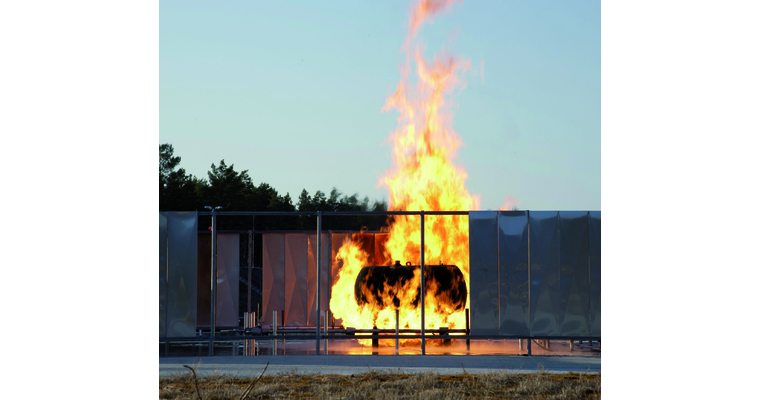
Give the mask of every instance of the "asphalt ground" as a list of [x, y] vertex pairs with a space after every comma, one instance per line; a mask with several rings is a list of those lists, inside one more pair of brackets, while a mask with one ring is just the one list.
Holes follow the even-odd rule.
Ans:
[[366, 373], [371, 371], [405, 373], [418, 373], [429, 372], [444, 374], [507, 372], [514, 373], [529, 373], [543, 371], [553, 373], [577, 372], [582, 373], [601, 373], [601, 357], [554, 356], [440, 355], [271, 355], [252, 356], [175, 357], [159, 357], [159, 377], [170, 377], [185, 374], [191, 371], [182, 365], [192, 366], [199, 377], [212, 376], [216, 374], [244, 378], [257, 377], [268, 361], [267, 375], [289, 373], [312, 374], [330, 374], [349, 375]]

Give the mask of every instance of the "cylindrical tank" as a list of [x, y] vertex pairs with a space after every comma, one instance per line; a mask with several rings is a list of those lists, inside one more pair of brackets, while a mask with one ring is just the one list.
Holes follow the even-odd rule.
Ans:
[[[416, 290], [411, 305], [417, 308], [420, 300], [419, 287], [413, 288], [407, 286], [413, 279], [420, 266], [409, 263], [403, 265], [397, 260], [394, 266], [367, 266], [362, 268], [357, 277], [355, 285], [355, 298], [359, 305], [370, 303], [381, 309], [390, 306], [397, 308], [401, 305], [397, 290]], [[425, 265], [425, 282], [426, 292], [430, 293], [433, 289], [437, 307], [449, 309], [451, 311], [456, 311], [464, 309], [467, 299], [467, 290], [464, 276], [458, 267], [454, 265]], [[384, 301], [383, 295], [390, 297]]]

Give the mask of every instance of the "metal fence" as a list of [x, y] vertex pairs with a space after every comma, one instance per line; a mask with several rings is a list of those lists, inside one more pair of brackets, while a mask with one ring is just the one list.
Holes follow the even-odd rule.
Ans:
[[[424, 215], [469, 215], [471, 330], [459, 339], [564, 339], [601, 340], [600, 242], [601, 238], [601, 214], [597, 211], [561, 211], [357, 212], [160, 212], [160, 342], [209, 340], [209, 355], [214, 355], [214, 340], [220, 340], [217, 323], [229, 324], [232, 319], [227, 314], [237, 313], [236, 289], [218, 285], [232, 282], [240, 264], [231, 262], [235, 240], [216, 232], [216, 216], [267, 216], [311, 216], [317, 219], [317, 232], [304, 235], [273, 235], [263, 246], [264, 263], [274, 267], [269, 275], [264, 271], [262, 297], [267, 309], [296, 310], [290, 319], [313, 327], [313, 335], [298, 337], [316, 340], [316, 354], [320, 353], [320, 341], [328, 332], [323, 311], [328, 308], [330, 287], [335, 268], [327, 261], [347, 233], [322, 234], [322, 217], [349, 215], [421, 215], [421, 254], [424, 254]], [[198, 215], [212, 216], [211, 252], [202, 256], [206, 260], [198, 261]], [[234, 336], [225, 336], [222, 340], [285, 339], [285, 333], [274, 330], [268, 334], [252, 329], [246, 320], [245, 328]], [[361, 336], [365, 339], [421, 338], [422, 351], [425, 355], [425, 340], [432, 338], [425, 331], [423, 302], [421, 328], [412, 335], [383, 335]], [[198, 299], [195, 288], [199, 281], [209, 285], [210, 299]], [[208, 335], [197, 337], [197, 327], [209, 327]], [[335, 335], [334, 330], [329, 339], [354, 339], [358, 337]], [[289, 265], [292, 279], [286, 284], [285, 277]], [[266, 322], [270, 316], [266, 312], [261, 317]], [[424, 294], [424, 274], [420, 290]], [[199, 270], [202, 264], [207, 265], [205, 272]], [[200, 272], [209, 278], [198, 278]]]

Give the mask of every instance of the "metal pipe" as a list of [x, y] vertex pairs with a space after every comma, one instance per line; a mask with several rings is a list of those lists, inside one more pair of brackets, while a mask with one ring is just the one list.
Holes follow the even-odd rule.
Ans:
[[395, 330], [396, 337], [395, 342], [395, 346], [396, 354], [398, 354], [399, 346], [399, 341], [398, 337], [399, 333], [399, 311], [397, 308], [395, 311], [395, 317], [396, 321]]
[[466, 344], [468, 352], [470, 349], [470, 341], [469, 337], [470, 333], [470, 318], [469, 309], [467, 308], [465, 309], [466, 323], [466, 334], [468, 337], [466, 340]]
[[316, 354], [320, 355], [320, 319], [322, 310], [321, 309], [320, 295], [321, 291], [321, 224], [322, 216], [321, 211], [317, 211], [317, 270], [316, 293]]
[[[249, 314], [248, 312], [244, 312], [244, 333], [248, 328]], [[249, 342], [247, 339], [244, 343], [244, 354], [247, 355], [248, 355], [248, 346]]]
[[[277, 337], [277, 311], [273, 309], [273, 319], [272, 323], [273, 335]], [[274, 340], [273, 355], [276, 355], [277, 351], [277, 341], [276, 339]]]
[[328, 353], [328, 343], [327, 339], [328, 327], [328, 320], [329, 310], [325, 310], [324, 313], [324, 337], [325, 335], [324, 344], [324, 354], [327, 355]]
[[530, 356], [532, 355], [532, 341], [533, 340], [529, 339], [527, 341], [527, 355]]
[[425, 355], [425, 286], [425, 261], [424, 254], [425, 256], [424, 235], [424, 228], [425, 214], [424, 210], [420, 210], [421, 222], [421, 290], [421, 333], [422, 338], [421, 341], [421, 351], [422, 355]]

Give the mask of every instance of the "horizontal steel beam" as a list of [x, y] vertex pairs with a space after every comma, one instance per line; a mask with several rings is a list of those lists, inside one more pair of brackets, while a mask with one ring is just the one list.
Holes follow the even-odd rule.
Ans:
[[[295, 211], [285, 212], [263, 211], [217, 211], [216, 216], [317, 216], [317, 211]], [[326, 211], [321, 213], [324, 216], [353, 216], [376, 215], [421, 215], [421, 211], [368, 211], [364, 212], [354, 211]], [[425, 215], [469, 215], [469, 211], [425, 211]], [[212, 216], [211, 212], [199, 211], [198, 216]]]

